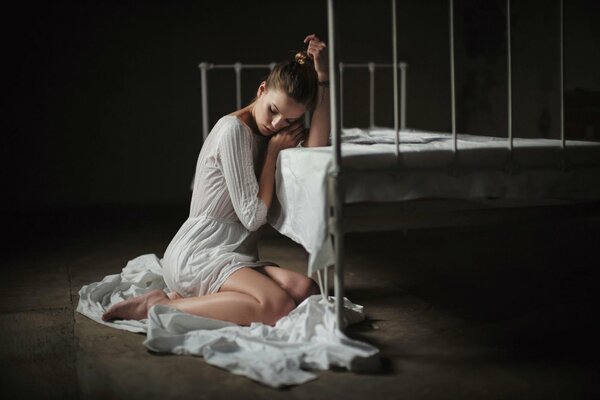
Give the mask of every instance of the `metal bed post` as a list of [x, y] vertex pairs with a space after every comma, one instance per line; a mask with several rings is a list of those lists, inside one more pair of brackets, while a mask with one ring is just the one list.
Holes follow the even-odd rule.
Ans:
[[340, 115], [340, 127], [343, 131], [344, 126], [343, 109], [343, 88], [344, 82], [343, 78], [344, 68], [344, 63], [340, 61], [339, 66], [339, 71], [340, 75], [339, 80], [339, 101], [340, 107], [339, 111]]
[[560, 132], [561, 138], [562, 160], [562, 165], [560, 166], [563, 170], [567, 168], [567, 155], [566, 140], [565, 129], [564, 106], [564, 80], [565, 76], [564, 67], [564, 4], [563, 0], [560, 0], [560, 22], [559, 20], [560, 28], [559, 27], [560, 35], [560, 95], [561, 99], [560, 106]]
[[399, 150], [400, 144], [399, 131], [398, 98], [398, 70], [397, 47], [397, 35], [396, 12], [396, 0], [391, 0], [392, 13], [392, 35], [393, 57], [393, 92], [394, 114], [395, 147], [396, 161], [399, 162], [400, 158], [400, 154]]
[[401, 108], [400, 117], [400, 129], [405, 130], [406, 128], [406, 74], [407, 64], [403, 62], [399, 66], [401, 70], [401, 85], [400, 104]]
[[375, 62], [368, 62], [369, 80], [369, 123], [371, 129], [375, 127], [374, 119], [375, 109], [374, 110], [375, 104]]
[[341, 332], [344, 328], [344, 234], [342, 224], [343, 196], [343, 189], [340, 180], [340, 174], [342, 169], [341, 160], [341, 136], [340, 123], [338, 110], [339, 104], [337, 57], [335, 35], [335, 9], [334, 0], [327, 0], [329, 53], [330, 91], [330, 117], [333, 152], [333, 171], [329, 174], [330, 194], [333, 198], [333, 211], [331, 219], [331, 226], [334, 237], [335, 264], [334, 275], [334, 283], [336, 318], [337, 327]]
[[241, 76], [242, 64], [238, 62], [234, 64], [234, 69], [236, 77], [236, 105], [237, 109], [241, 109]]
[[513, 157], [514, 141], [512, 129], [512, 77], [511, 42], [511, 13], [510, 0], [507, 0], [507, 65], [508, 75], [507, 79], [508, 93], [508, 119], [507, 123], [508, 125], [509, 151], [509, 163], [511, 169], [514, 167], [513, 162]]
[[201, 71], [201, 89], [202, 111], [202, 120], [203, 138], [203, 142], [209, 134], [208, 98], [207, 75], [207, 71], [210, 67], [209, 63], [203, 62], [198, 65]]
[[458, 149], [457, 144], [456, 119], [456, 100], [455, 77], [455, 65], [454, 42], [454, 14], [453, 12], [454, 8], [453, 4], [453, 0], [449, 0], [449, 22], [450, 50], [450, 63], [451, 85], [451, 119], [452, 129], [454, 162], [458, 161], [457, 160], [457, 153]]

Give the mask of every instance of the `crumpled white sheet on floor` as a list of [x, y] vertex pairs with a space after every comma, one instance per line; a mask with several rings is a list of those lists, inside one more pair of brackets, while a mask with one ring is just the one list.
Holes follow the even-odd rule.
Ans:
[[[318, 377], [305, 369], [327, 369], [334, 365], [351, 369], [356, 359], [376, 356], [378, 349], [369, 344], [348, 338], [337, 328], [332, 296], [326, 299], [319, 295], [312, 296], [303, 302], [273, 327], [257, 322], [248, 327], [192, 315], [164, 305], [157, 305], [151, 308], [148, 319], [138, 321], [130, 320], [103, 322], [100, 316], [111, 306], [132, 296], [137, 296], [154, 289], [168, 290], [163, 280], [161, 262], [154, 254], [146, 254], [129, 261], [121, 273], [107, 276], [102, 281], [83, 286], [79, 292], [80, 297], [77, 311], [99, 323], [127, 331], [148, 333], [144, 343], [147, 348], [156, 352], [203, 356], [207, 363], [222, 368], [272, 387], [278, 387], [304, 383]], [[345, 319], [349, 325], [364, 320], [363, 308], [345, 299]]]
[[79, 300], [77, 311], [95, 321], [108, 326], [132, 332], [143, 333], [147, 331], [147, 319], [139, 320], [119, 320], [112, 322], [104, 322], [101, 315], [113, 305], [125, 300], [130, 297], [138, 296], [155, 289], [162, 289], [168, 292], [163, 276], [161, 262], [155, 254], [145, 254], [129, 261], [120, 274], [108, 275], [100, 281], [83, 286], [79, 292]]

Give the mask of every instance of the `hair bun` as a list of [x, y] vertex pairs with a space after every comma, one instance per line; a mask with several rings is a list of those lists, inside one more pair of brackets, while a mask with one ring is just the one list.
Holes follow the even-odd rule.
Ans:
[[309, 58], [306, 52], [302, 51], [295, 53], [295, 60], [298, 64], [302, 65], [306, 63], [309, 59]]

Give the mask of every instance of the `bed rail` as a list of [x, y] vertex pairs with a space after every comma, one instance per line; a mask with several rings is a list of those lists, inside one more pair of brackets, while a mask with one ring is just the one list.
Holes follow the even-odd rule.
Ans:
[[[230, 69], [234, 71], [236, 82], [236, 109], [242, 108], [242, 71], [245, 69], [259, 69], [272, 70], [276, 64], [274, 62], [266, 64], [246, 64], [239, 62], [232, 64], [215, 64], [203, 62], [198, 65], [201, 73], [201, 91], [203, 130], [203, 140], [208, 136], [210, 126], [208, 104], [208, 71], [215, 69]], [[392, 68], [395, 64], [387, 63], [377, 63], [373, 62], [363, 63], [342, 63], [341, 61], [338, 65], [340, 76], [340, 89], [339, 91], [341, 122], [343, 129], [343, 102], [344, 88], [343, 73], [345, 69], [367, 69], [369, 73], [369, 125], [372, 129], [375, 125], [375, 73], [377, 69], [384, 68]], [[406, 125], [406, 73], [408, 66], [406, 62], [400, 62], [397, 67], [400, 72], [401, 89], [399, 106], [400, 120], [400, 129], [405, 129]], [[396, 82], [397, 70], [394, 73]], [[305, 125], [309, 125], [308, 117]], [[395, 83], [394, 87], [399, 86]]]
[[[373, 62], [365, 63], [347, 63], [339, 62], [340, 86], [340, 117], [342, 130], [344, 128], [343, 107], [344, 85], [344, 69], [367, 69], [369, 73], [369, 127], [372, 128], [376, 127], [375, 120], [375, 73], [378, 68], [393, 68], [394, 65], [390, 63], [377, 63]], [[400, 62], [394, 73], [396, 76], [399, 69], [400, 73], [400, 104], [399, 108], [400, 118], [400, 129], [406, 129], [406, 74], [408, 66], [406, 62]], [[398, 87], [395, 83], [394, 88]], [[395, 120], [395, 125], [397, 124]]]

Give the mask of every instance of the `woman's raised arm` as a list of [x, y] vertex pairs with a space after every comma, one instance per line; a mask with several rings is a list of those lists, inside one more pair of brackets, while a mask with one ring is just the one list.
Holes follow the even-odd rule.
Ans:
[[310, 129], [307, 138], [304, 143], [304, 147], [310, 147], [325, 146], [329, 145], [330, 125], [329, 77], [328, 58], [327, 53], [326, 44], [315, 35], [311, 34], [304, 39], [304, 43], [308, 43], [307, 54], [312, 58], [318, 78], [319, 84], [317, 104], [312, 114]]

